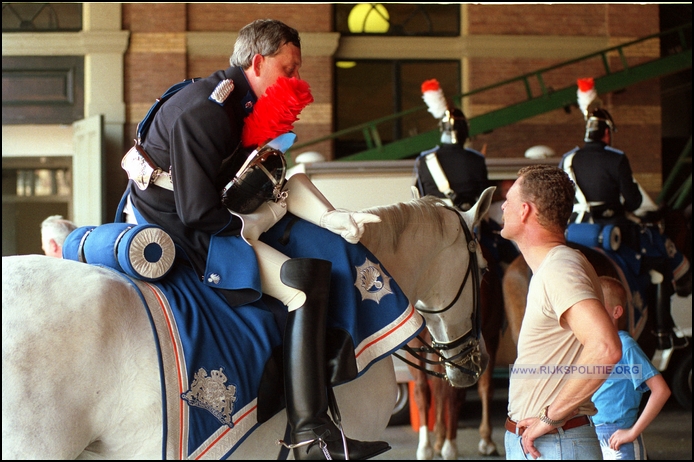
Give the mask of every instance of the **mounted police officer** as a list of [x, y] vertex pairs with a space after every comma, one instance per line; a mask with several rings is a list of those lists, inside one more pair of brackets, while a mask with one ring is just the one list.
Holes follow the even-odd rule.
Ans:
[[290, 258], [258, 239], [288, 212], [339, 235], [339, 245], [358, 243], [366, 223], [381, 221], [376, 215], [336, 210], [304, 174], [293, 175], [285, 184], [283, 154], [295, 139], [291, 132], [259, 147], [250, 155], [242, 144], [244, 128], [261, 96], [282, 79], [299, 80], [299, 70], [302, 64], [300, 39], [297, 31], [281, 22], [267, 19], [255, 21], [240, 30], [230, 61], [231, 67], [172, 89], [152, 109], [153, 117], [147, 116], [146, 138], [139, 139], [123, 160], [123, 165], [131, 178], [125, 210], [129, 220], [159, 224], [169, 233], [203, 283], [220, 290], [232, 307], [256, 301], [262, 292], [280, 300], [288, 309], [284, 342], [284, 376], [287, 417], [291, 427], [289, 447], [293, 449], [295, 459], [334, 458], [367, 459], [391, 448], [386, 442], [363, 442], [347, 438], [328, 415], [329, 402], [326, 361], [326, 316], [331, 275], [331, 261], [312, 258]]
[[[464, 146], [468, 138], [469, 129], [467, 120], [463, 112], [459, 108], [450, 109], [446, 108], [440, 123], [441, 136], [440, 144], [430, 150], [422, 152], [417, 159], [415, 166], [417, 185], [421, 196], [430, 195], [446, 199], [454, 206], [464, 211], [476, 203], [480, 195], [489, 185], [486, 163], [484, 155], [477, 151]], [[440, 179], [440, 171], [445, 172], [447, 187], [442, 191], [439, 187]], [[435, 161], [439, 163], [440, 167], [434, 165]]]
[[600, 108], [592, 111], [587, 119], [584, 140], [585, 144], [583, 148], [577, 148], [565, 154], [559, 165], [565, 169], [572, 165], [575, 180], [585, 199], [577, 197], [571, 222], [594, 222], [625, 223], [627, 212], [634, 212], [642, 205], [643, 197], [638, 184], [634, 179], [629, 160], [623, 152], [612, 147], [612, 136], [616, 128], [612, 118], [608, 111]]
[[[433, 79], [423, 82], [422, 87], [423, 98], [429, 107], [429, 111], [435, 118], [439, 119], [440, 143], [432, 149], [422, 152], [415, 161], [415, 169], [416, 187], [420, 196], [430, 195], [442, 198], [456, 208], [465, 211], [475, 204], [483, 191], [489, 186], [488, 173], [484, 154], [465, 146], [469, 138], [469, 123], [461, 109], [450, 106], [444, 97], [437, 80]], [[513, 243], [500, 236], [501, 225], [488, 218], [480, 222], [479, 234], [481, 242], [493, 256], [493, 261], [488, 262], [499, 278], [503, 276], [502, 263], [510, 264], [519, 254]]]
[[648, 225], [646, 218], [649, 212], [656, 212], [657, 208], [634, 178], [628, 158], [623, 152], [611, 146], [616, 127], [611, 115], [606, 109], [598, 107], [586, 111], [586, 124], [583, 149], [577, 147], [563, 155], [559, 167], [565, 170], [576, 184], [576, 195], [571, 222], [581, 223], [613, 224], [618, 226], [621, 234], [621, 243], [639, 254], [641, 273], [655, 270], [664, 277], [662, 300], [656, 309], [657, 331], [660, 347], [666, 349], [682, 342], [671, 332], [674, 324], [669, 312], [669, 298], [675, 292], [686, 297], [691, 291], [691, 270], [687, 258], [676, 250], [672, 241], [664, 237], [662, 248], [643, 248], [649, 240], [641, 238]]

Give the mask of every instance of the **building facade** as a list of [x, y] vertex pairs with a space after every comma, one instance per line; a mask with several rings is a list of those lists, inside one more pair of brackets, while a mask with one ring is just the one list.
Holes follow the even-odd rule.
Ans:
[[[171, 85], [190, 77], [204, 77], [227, 66], [238, 30], [255, 19], [269, 17], [284, 21], [301, 32], [304, 64], [300, 76], [310, 84], [315, 101], [304, 110], [294, 128], [300, 142], [326, 137], [345, 125], [344, 120], [371, 120], [380, 116], [375, 105], [384, 91], [374, 96], [369, 90], [376, 80], [361, 80], [359, 89], [350, 89], [339, 78], [338, 62], [375, 63], [407, 63], [390, 87], [409, 93], [409, 100], [399, 110], [421, 103], [419, 86], [425, 77], [452, 82], [446, 96], [467, 92], [659, 32], [661, 28], [658, 4], [452, 4], [459, 22], [456, 33], [341, 33], [337, 24], [346, 6], [305, 3], [82, 3], [82, 29], [75, 32], [3, 32], [3, 83], [8, 73], [21, 71], [20, 61], [35, 57], [83, 57], [83, 117], [103, 116], [103, 158], [99, 150], [75, 155], [75, 129], [64, 122], [21, 120], [5, 121], [7, 95], [3, 84], [3, 180], [7, 165], [22, 165], [22, 160], [72, 156], [72, 185], [91, 184], [84, 175], [96, 176], [97, 191], [75, 188], [68, 214], [81, 226], [112, 219], [127, 180], [119, 162], [135, 136], [136, 127], [156, 98]], [[636, 177], [648, 192], [657, 196], [662, 184], [661, 88], [657, 78], [616, 93], [599, 96], [619, 127], [612, 145], [628, 153]], [[519, 158], [532, 145], [547, 145], [559, 155], [582, 143], [585, 122], [576, 107], [550, 112], [473, 137], [471, 147], [485, 150], [488, 158]], [[527, 99], [527, 88], [520, 86], [477, 94], [463, 99], [461, 105], [470, 118]], [[552, 89], [570, 86], [577, 78], [603, 75], [605, 64], [598, 60], [578, 63], [545, 76], [543, 84]], [[330, 160], [340, 158], [340, 146], [330, 139], [310, 146]], [[658, 44], [639, 48], [626, 58], [633, 62], [660, 56]], [[430, 120], [427, 127], [400, 127], [404, 133], [436, 127], [436, 121]], [[616, 66], [623, 58], [614, 52], [608, 60]], [[447, 13], [436, 10], [428, 19]], [[5, 66], [12, 57], [15, 68]], [[98, 196], [85, 202], [85, 194]], [[6, 250], [3, 227], [3, 256]], [[100, 209], [96, 214], [82, 211]], [[443, 68], [446, 75], [435, 75]], [[380, 135], [389, 140], [393, 134]]]

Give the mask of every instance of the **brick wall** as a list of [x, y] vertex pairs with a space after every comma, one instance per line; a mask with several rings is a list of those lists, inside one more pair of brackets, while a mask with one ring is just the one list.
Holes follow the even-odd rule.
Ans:
[[[486, 5], [467, 6], [468, 32], [472, 35], [546, 35], [548, 40], [558, 37], [607, 37], [611, 46], [659, 32], [658, 5], [562, 5]], [[617, 94], [599, 96], [615, 120], [618, 130], [614, 135], [613, 146], [624, 151], [628, 155], [636, 177], [648, 192], [659, 192], [661, 167], [660, 92], [659, 81], [654, 80], [631, 87]], [[550, 146], [559, 155], [582, 143], [585, 126], [582, 115], [576, 106], [569, 112], [558, 110], [477, 137], [472, 141], [475, 149], [487, 144], [487, 155], [491, 157], [520, 157], [528, 147], [540, 144]], [[480, 57], [469, 60], [470, 88], [478, 88], [557, 64], [567, 59], [557, 59]], [[470, 101], [470, 116], [483, 113], [527, 99], [526, 87], [521, 83], [472, 97]], [[584, 62], [542, 75], [547, 87], [564, 88], [580, 77], [604, 75], [604, 64], [598, 58], [588, 63]], [[625, 57], [630, 66], [659, 55], [660, 50], [650, 44]], [[612, 70], [623, 70], [619, 55], [611, 54], [608, 61]], [[540, 94], [539, 84], [531, 79], [531, 88], [535, 96]]]
[[328, 4], [269, 4], [247, 3], [226, 4], [222, 3], [197, 3], [188, 5], [188, 31], [236, 31], [256, 19], [269, 18], [280, 20], [301, 32], [330, 32], [332, 28], [332, 6]]
[[469, 34], [474, 35], [537, 35], [578, 36], [607, 35], [608, 31], [606, 22], [607, 10], [607, 5], [593, 5], [589, 8], [584, 5], [565, 5], [561, 4], [543, 5], [497, 5], [489, 4], [483, 5], [477, 4], [468, 6]]

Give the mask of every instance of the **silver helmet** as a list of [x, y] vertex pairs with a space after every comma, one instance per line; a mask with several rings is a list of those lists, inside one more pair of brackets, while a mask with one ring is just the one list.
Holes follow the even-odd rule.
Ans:
[[450, 144], [464, 144], [468, 138], [469, 132], [469, 127], [468, 122], [462, 110], [456, 108], [446, 110], [440, 122], [441, 137], [440, 139], [441, 143]]
[[263, 202], [283, 200], [286, 193], [282, 191], [285, 181], [287, 166], [284, 153], [292, 145], [296, 138], [295, 134], [290, 132], [279, 136], [273, 140], [255, 150], [250, 154], [231, 180], [226, 185], [221, 192], [222, 203], [228, 209], [239, 214], [248, 214], [254, 212]]
[[616, 132], [616, 127], [611, 116], [607, 110], [603, 109], [596, 109], [591, 111], [586, 120], [586, 130], [584, 138], [584, 142], [599, 141], [603, 138], [604, 132], [606, 128], [612, 132]]

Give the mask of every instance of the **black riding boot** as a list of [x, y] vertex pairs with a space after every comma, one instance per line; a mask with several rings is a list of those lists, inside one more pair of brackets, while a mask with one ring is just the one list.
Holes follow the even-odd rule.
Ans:
[[[367, 459], [387, 451], [391, 447], [385, 442], [364, 442], [346, 438], [328, 415], [328, 393], [326, 379], [325, 336], [331, 269], [331, 261], [306, 258], [289, 260], [281, 267], [281, 280], [286, 285], [303, 291], [307, 297], [304, 305], [288, 314], [285, 330], [284, 345], [284, 372], [287, 415], [291, 428], [291, 440], [295, 460], [336, 459]], [[348, 450], [345, 455], [345, 443]]]

